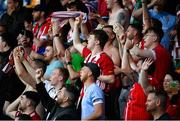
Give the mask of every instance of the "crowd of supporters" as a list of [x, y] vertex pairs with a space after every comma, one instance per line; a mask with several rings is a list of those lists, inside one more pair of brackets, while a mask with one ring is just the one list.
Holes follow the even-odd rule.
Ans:
[[179, 110], [180, 112], [180, 2], [177, 0], [173, 1], [163, 0], [6, 0], [5, 2], [0, 0], [4, 12], [0, 16], [0, 120], [99, 120], [180, 120]]

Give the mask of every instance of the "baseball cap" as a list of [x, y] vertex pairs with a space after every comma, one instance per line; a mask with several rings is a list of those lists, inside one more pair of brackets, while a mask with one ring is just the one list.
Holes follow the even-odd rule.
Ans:
[[88, 67], [91, 71], [95, 79], [98, 79], [96, 78], [100, 76], [100, 69], [97, 64], [91, 63], [85, 63], [84, 66]]

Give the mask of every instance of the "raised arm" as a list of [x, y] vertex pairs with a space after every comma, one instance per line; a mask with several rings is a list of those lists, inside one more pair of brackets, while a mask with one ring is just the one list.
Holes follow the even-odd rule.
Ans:
[[136, 46], [133, 47], [131, 52], [132, 52], [136, 55], [141, 57], [148, 58], [155, 59], [155, 54], [153, 50], [148, 49], [144, 50], [139, 48]]
[[16, 72], [18, 76], [25, 85], [29, 84], [30, 85], [34, 88], [35, 88], [35, 82], [31, 75], [30, 75], [24, 67], [22, 63], [21, 62], [23, 59], [24, 61], [24, 55], [23, 57], [24, 53], [24, 50], [20, 47], [16, 47], [13, 52], [14, 63]]
[[20, 97], [19, 97], [7, 107], [6, 111], [6, 115], [12, 118], [13, 119], [15, 119], [16, 112], [17, 112], [20, 101]]
[[80, 41], [80, 39], [79, 28], [82, 21], [82, 16], [80, 16], [76, 18], [74, 23], [73, 36], [73, 45], [82, 55], [83, 48], [85, 47]]
[[[140, 19], [143, 12], [143, 8], [139, 8], [138, 10], [133, 11], [132, 16], [138, 19], [139, 18]], [[159, 0], [153, 0], [147, 5], [147, 9], [149, 9], [154, 6], [157, 2]], [[141, 1], [144, 2], [148, 2], [146, 1]]]
[[68, 49], [67, 51], [66, 49], [65, 54], [65, 60], [67, 65], [67, 69], [69, 73], [69, 76], [70, 80], [73, 80], [78, 78], [79, 76], [78, 72], [76, 72], [73, 68], [71, 64], [71, 55]]
[[131, 72], [132, 70], [131, 66], [130, 65], [130, 60], [129, 62], [130, 56], [129, 58], [130, 54], [129, 51], [133, 46], [132, 40], [127, 39], [124, 47], [123, 50], [122, 64], [120, 65], [123, 67], [120, 67], [128, 72]]
[[56, 52], [57, 50], [57, 55], [60, 55], [60, 57], [64, 57], [65, 51], [65, 49], [63, 45], [62, 38], [60, 30], [62, 28], [59, 28], [58, 21], [52, 21], [51, 24], [52, 22], [52, 27], [53, 41], [53, 47], [55, 47]]
[[147, 3], [146, 0], [142, 0], [142, 4], [143, 14], [143, 19], [144, 29], [144, 33], [149, 27], [150, 29], [151, 24], [150, 19], [150, 17], [148, 13]]
[[89, 34], [88, 28], [87, 27], [87, 23], [85, 23], [81, 22], [81, 32], [84, 38], [87, 39]]
[[35, 80], [34, 74], [35, 75], [36, 74], [35, 69], [32, 68], [32, 67], [26, 59], [25, 59], [21, 62], [23, 63], [25, 67], [28, 72], [33, 78]]
[[149, 83], [148, 80], [148, 76], [147, 71], [150, 66], [153, 62], [153, 60], [149, 58], [147, 60], [146, 58], [144, 62], [143, 62], [139, 76], [139, 83], [142, 87], [146, 95], [147, 95], [150, 89], [152, 89], [152, 88]]
[[68, 19], [71, 29], [75, 28], [74, 27], [74, 20], [75, 22], [74, 18], [69, 18], [71, 19]]
[[116, 37], [118, 41], [119, 49], [119, 53], [121, 60], [123, 56], [123, 48], [126, 40], [125, 31], [123, 27], [123, 26], [118, 23], [117, 23], [113, 25], [113, 29], [116, 34]]
[[[7, 113], [5, 114], [13, 119], [15, 119], [16, 113], [18, 110], [18, 108], [21, 98], [22, 95], [20, 95], [17, 99], [8, 106], [5, 113]], [[22, 94], [26, 91], [33, 91], [33, 89], [29, 86], [27, 85], [25, 89]]]
[[43, 70], [41, 69], [37, 69], [36, 72], [35, 76], [36, 80], [36, 89], [39, 94], [40, 94], [40, 99], [41, 97], [42, 104], [48, 111], [48, 112], [52, 110], [56, 103], [56, 101], [50, 97], [45, 88], [43, 83], [42, 83], [41, 79], [43, 75]]

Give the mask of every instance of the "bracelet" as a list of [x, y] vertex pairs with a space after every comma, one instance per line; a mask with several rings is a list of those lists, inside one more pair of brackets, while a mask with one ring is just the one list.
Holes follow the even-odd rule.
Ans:
[[72, 63], [71, 62], [67, 62], [67, 65], [71, 65]]

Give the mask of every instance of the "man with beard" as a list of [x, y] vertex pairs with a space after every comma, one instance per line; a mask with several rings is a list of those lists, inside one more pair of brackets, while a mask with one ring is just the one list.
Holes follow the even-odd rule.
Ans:
[[[99, 77], [97, 78], [96, 83], [106, 94], [105, 99], [108, 100], [109, 98], [109, 93], [111, 92], [112, 88], [112, 86], [110, 85], [114, 84], [115, 79], [114, 74], [114, 64], [111, 58], [104, 52], [103, 53], [103, 49], [105, 45], [108, 40], [108, 36], [105, 31], [101, 30], [94, 30], [90, 33], [88, 38], [88, 42], [87, 46], [85, 46], [80, 42], [79, 33], [79, 28], [82, 21], [82, 17], [77, 17], [74, 24], [73, 39], [73, 46], [82, 54], [85, 59], [85, 61], [83, 62], [87, 63], [91, 62], [96, 64], [100, 67], [101, 73]], [[83, 96], [83, 93], [84, 89], [82, 89], [80, 99], [79, 97], [79, 101]], [[106, 108], [107, 112], [109, 109], [107, 108], [108, 106]], [[71, 66], [69, 63], [67, 66]], [[108, 114], [108, 112], [105, 113]]]
[[62, 62], [60, 60], [59, 61], [55, 55], [56, 54], [54, 48], [53, 50], [53, 46], [52, 43], [48, 43], [48, 44], [45, 49], [44, 55], [44, 59], [48, 64], [48, 65], [45, 72], [44, 77], [44, 79], [49, 80], [50, 76], [55, 68], [63, 68], [64, 67]]
[[[47, 115], [46, 119], [49, 120], [73, 120], [78, 119], [78, 116], [76, 112], [74, 104], [75, 102], [75, 97], [73, 91], [74, 93], [73, 87], [67, 87], [63, 86], [58, 90], [57, 95], [57, 100], [55, 100], [50, 97], [45, 89], [43, 82], [41, 81], [43, 74], [43, 70], [41, 69], [37, 69], [36, 72], [36, 76], [35, 74], [36, 80], [36, 88], [41, 97], [41, 101], [43, 105], [47, 110], [47, 112], [51, 112]], [[60, 78], [66, 79], [65, 75], [61, 74], [63, 75]]]
[[81, 119], [84, 120], [101, 120], [105, 119], [105, 109], [104, 104], [105, 106], [104, 96], [103, 92], [99, 86], [95, 83], [97, 78], [100, 74], [100, 69], [96, 64], [92, 63], [85, 63], [84, 67], [81, 69], [80, 74], [80, 78], [83, 83], [84, 81], [84, 95], [82, 99], [81, 109], [82, 109], [81, 115]]
[[17, 115], [24, 114], [28, 114], [32, 119], [33, 120], [40, 120], [40, 116], [37, 114], [35, 110], [36, 110], [36, 106], [39, 104], [40, 100], [39, 96], [37, 92], [29, 91], [27, 91], [24, 93], [12, 103], [9, 105], [6, 111], [6, 115], [10, 116], [12, 119], [16, 119], [15, 118], [19, 116]]
[[151, 113], [155, 121], [156, 120], [169, 120], [171, 119], [167, 113], [166, 112], [167, 98], [167, 94], [164, 92], [150, 91], [147, 97], [146, 106], [146, 110]]

